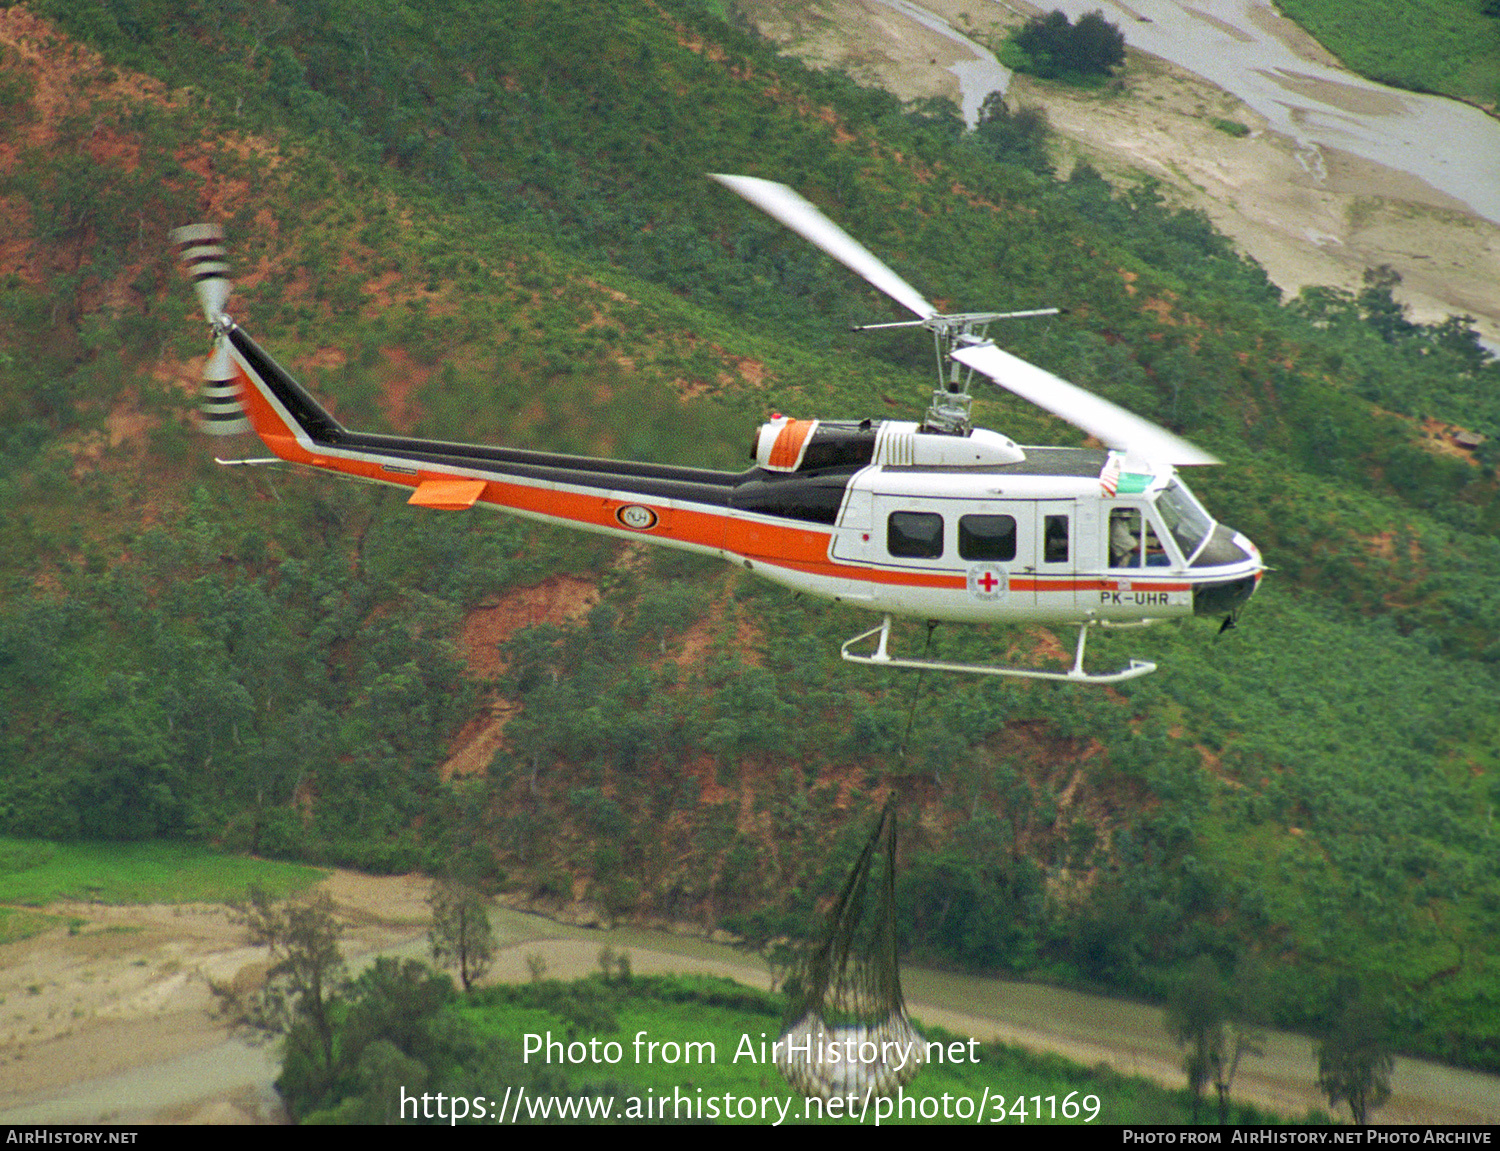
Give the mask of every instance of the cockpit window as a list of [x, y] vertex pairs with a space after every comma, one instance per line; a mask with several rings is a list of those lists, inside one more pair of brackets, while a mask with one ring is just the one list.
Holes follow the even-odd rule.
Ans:
[[1213, 520], [1181, 482], [1175, 479], [1157, 498], [1156, 507], [1166, 527], [1177, 543], [1183, 555], [1189, 562], [1213, 529]]
[[1117, 507], [1110, 513], [1108, 544], [1111, 568], [1171, 566], [1174, 561], [1158, 536], [1155, 524], [1136, 507]]
[[1111, 512], [1108, 538], [1110, 562], [1111, 567], [1139, 566], [1141, 561], [1140, 554], [1140, 535], [1141, 519], [1137, 508], [1116, 508]]

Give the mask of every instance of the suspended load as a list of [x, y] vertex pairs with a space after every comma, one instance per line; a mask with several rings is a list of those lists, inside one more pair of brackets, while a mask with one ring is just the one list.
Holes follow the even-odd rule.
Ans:
[[795, 978], [788, 982], [789, 1002], [775, 1062], [791, 1087], [804, 1096], [826, 1099], [852, 1096], [862, 1099], [889, 1095], [914, 1081], [925, 1055], [925, 1044], [908, 1019], [900, 986], [894, 914], [896, 819], [892, 795], [829, 915], [823, 939], [804, 959]]

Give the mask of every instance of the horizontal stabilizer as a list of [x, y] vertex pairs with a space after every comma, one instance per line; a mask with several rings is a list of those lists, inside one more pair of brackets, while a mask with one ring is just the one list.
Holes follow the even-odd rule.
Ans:
[[408, 501], [408, 505], [444, 510], [465, 510], [473, 507], [483, 493], [486, 485], [484, 480], [441, 479], [425, 481], [419, 484]]

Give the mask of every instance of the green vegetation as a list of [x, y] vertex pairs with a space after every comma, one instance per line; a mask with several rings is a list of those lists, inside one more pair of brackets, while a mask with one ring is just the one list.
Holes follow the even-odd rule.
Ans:
[[[0, 73], [25, 115], [0, 117], [0, 193], [29, 254], [0, 289], [0, 829], [17, 837], [187, 843], [387, 871], [454, 867], [554, 907], [584, 897], [605, 913], [742, 925], [765, 942], [801, 930], [846, 873], [873, 810], [898, 788], [908, 835], [898, 900], [908, 952], [977, 971], [1021, 972], [1163, 999], [1203, 955], [1226, 977], [1249, 954], [1265, 961], [1267, 1015], [1282, 1025], [1326, 1025], [1351, 977], [1377, 999], [1404, 1050], [1500, 1068], [1500, 858], [1494, 825], [1500, 656], [1500, 508], [1493, 469], [1500, 437], [1500, 370], [1463, 319], [1413, 324], [1378, 268], [1358, 293], [1313, 289], [1290, 303], [1200, 215], [1174, 210], [1150, 184], [1117, 189], [1085, 165], [1056, 180], [1038, 118], [994, 104], [974, 134], [944, 101], [912, 104], [797, 65], [688, 2], [433, 5], [417, 23], [395, 2], [289, 4], [269, 23], [256, 5], [103, 1], [42, 6], [107, 61], [70, 74], [72, 103], [41, 108], [25, 61], [7, 55]], [[196, 312], [153, 224], [224, 215], [241, 281], [232, 311], [352, 425], [732, 468], [766, 409], [844, 416], [911, 415], [925, 399], [928, 347], [904, 333], [850, 336], [846, 324], [892, 314], [875, 293], [702, 178], [726, 169], [791, 181], [932, 296], [968, 308], [1068, 304], [1069, 315], [1004, 330], [1012, 350], [1194, 438], [1229, 462], [1191, 480], [1209, 508], [1262, 545], [1275, 569], [1234, 633], [1191, 624], [1100, 637], [1097, 659], [1155, 658], [1163, 671], [1114, 691], [877, 676], [838, 661], [838, 643], [870, 623], [847, 607], [808, 602], [718, 565], [475, 514], [417, 514], [392, 493], [293, 473], [214, 468], [192, 436], [186, 387], [204, 347]], [[937, 654], [978, 660], [1047, 649], [1039, 628], [938, 629]], [[983, 398], [977, 417], [1025, 442], [1079, 442], [1077, 433], [1008, 398]], [[452, 752], [498, 716], [506, 722], [494, 756], [466, 776], [445, 770]], [[1472, 428], [1490, 438], [1474, 459], [1432, 444], [1426, 423]], [[123, 69], [146, 71], [174, 94], [168, 102], [117, 85]], [[403, 1067], [381, 1047], [369, 1075]]]
[[1233, 1079], [1246, 1056], [1263, 1056], [1266, 1036], [1256, 1023], [1263, 1008], [1264, 974], [1253, 960], [1243, 961], [1232, 984], [1225, 984], [1212, 959], [1207, 954], [1198, 956], [1167, 1000], [1164, 1026], [1184, 1051], [1183, 1066], [1192, 1100], [1192, 1122], [1199, 1122], [1201, 1097], [1205, 1088], [1212, 1082], [1217, 1098], [1219, 1124], [1228, 1124]]
[[1211, 121], [1216, 129], [1229, 135], [1239, 138], [1243, 138], [1251, 133], [1251, 129], [1246, 125], [1238, 121], [1214, 116]]
[[[493, 1122], [492, 1111], [508, 1098], [517, 1103], [521, 1122], [557, 1121], [563, 1116], [674, 1121], [659, 1109], [679, 1097], [688, 1101], [676, 1119], [762, 1123], [760, 1106], [772, 1121], [788, 1107], [788, 1122], [800, 1121], [803, 1106], [765, 1056], [780, 1032], [780, 1001], [722, 978], [676, 976], [593, 978], [568, 984], [552, 980], [484, 989], [463, 998], [421, 965], [382, 960], [352, 986], [337, 1029], [338, 1071], [316, 1085], [304, 1066], [289, 1062], [278, 1084], [300, 1122], [365, 1122], [396, 1118], [401, 1085], [409, 1096], [430, 1095], [425, 1115], [410, 1103], [405, 1118], [447, 1123], [456, 1101], [465, 1122]], [[1146, 1081], [999, 1044], [970, 1045], [938, 1029], [924, 1028], [925, 1039], [963, 1053], [964, 1062], [929, 1063], [907, 1093], [910, 1111], [941, 1123], [947, 1095], [948, 1121], [972, 1117], [986, 1099], [982, 1121], [1027, 1123], [1084, 1122], [1097, 1109], [1098, 1123], [1182, 1123], [1190, 1113], [1185, 1092], [1168, 1092]], [[535, 1049], [549, 1038], [564, 1046], [578, 1041], [597, 1056], [570, 1063]], [[1234, 1122], [1276, 1122], [1252, 1108], [1233, 1108]], [[756, 1106], [755, 1116], [725, 1113], [725, 1096]], [[1071, 1120], [1061, 1118], [1067, 1100], [1077, 1108]], [[644, 1032], [642, 1056], [636, 1056], [635, 1038]], [[680, 1052], [694, 1043], [691, 1066]]]
[[1370, 1111], [1377, 1109], [1389, 1099], [1394, 1061], [1387, 1025], [1379, 1005], [1364, 995], [1353, 994], [1327, 1030], [1316, 1049], [1319, 1071], [1319, 1085], [1333, 1107], [1347, 1101], [1356, 1125], [1366, 1125]]
[[0, 944], [15, 942], [39, 934], [56, 926], [61, 922], [60, 917], [14, 908], [0, 907]]
[[1105, 21], [1100, 12], [1085, 14], [1075, 26], [1063, 12], [1054, 10], [1046, 15], [1031, 18], [1000, 45], [997, 55], [1003, 64], [1015, 70], [1079, 86], [1091, 86], [1101, 83], [1125, 58], [1125, 39], [1119, 28]]
[[1500, 99], [1500, 8], [1490, 0], [1280, 0], [1278, 7], [1320, 41], [1352, 69], [1372, 79], [1403, 88], [1453, 96], [1494, 106]]
[[56, 901], [96, 902], [109, 904], [202, 902], [225, 903], [243, 899], [252, 886], [260, 886], [280, 898], [314, 885], [324, 874], [310, 867], [232, 856], [201, 845], [182, 842], [95, 843], [27, 840], [0, 837], [0, 904], [43, 906]]
[[434, 921], [428, 938], [433, 961], [441, 967], [457, 966], [461, 988], [467, 993], [475, 981], [483, 976], [493, 959], [495, 942], [484, 898], [475, 887], [457, 880], [435, 882], [429, 900]]
[[[342, 928], [334, 913], [331, 899], [326, 892], [309, 901], [276, 903], [264, 889], [254, 888], [242, 907], [250, 944], [267, 947], [271, 961], [263, 986], [247, 992], [210, 984], [235, 1022], [282, 1039], [286, 1067], [299, 1069], [319, 1083], [331, 1081], [339, 1070], [341, 1054], [338, 1032], [343, 1018], [344, 994], [350, 985], [340, 947]], [[377, 964], [376, 976], [384, 969]]]

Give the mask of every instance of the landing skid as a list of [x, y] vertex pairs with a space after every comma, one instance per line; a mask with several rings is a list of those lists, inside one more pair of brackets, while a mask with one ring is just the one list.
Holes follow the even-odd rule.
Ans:
[[[881, 625], [848, 640], [841, 648], [842, 659], [883, 668], [899, 667], [1073, 682], [1105, 684], [1125, 681], [1148, 674], [1156, 669], [1156, 663], [1132, 659], [1127, 667], [1116, 672], [1103, 674], [1086, 672], [1082, 667], [1088, 630], [1093, 625], [1092, 621], [1081, 625], [1073, 665], [1068, 671], [1004, 667], [923, 659], [910, 659], [891, 656], [888, 652], [891, 616], [886, 614]], [[875, 651], [866, 653], [851, 651], [854, 646], [875, 636], [879, 637]]]

